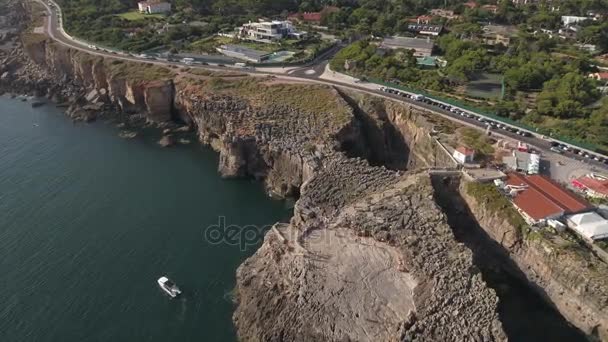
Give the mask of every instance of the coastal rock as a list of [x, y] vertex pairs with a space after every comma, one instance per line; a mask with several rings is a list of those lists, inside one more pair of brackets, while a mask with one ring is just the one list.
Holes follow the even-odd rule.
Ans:
[[443, 215], [433, 203], [431, 183], [426, 175], [409, 175], [398, 177], [387, 171], [331, 154], [325, 160], [323, 170], [307, 182], [298, 201], [290, 225], [277, 225], [266, 235], [263, 246], [238, 269], [236, 291], [238, 303], [234, 317], [240, 339], [248, 341], [442, 341], [453, 340], [455, 336], [466, 336], [483, 341], [506, 341], [496, 310], [498, 298], [485, 285], [480, 274], [473, 266], [471, 252], [455, 241]]
[[[298, 199], [290, 225], [278, 225], [268, 233], [260, 250], [238, 269], [236, 293], [238, 306], [234, 316], [239, 337], [248, 341], [386, 340], [413, 341], [441, 341], [454, 340], [499, 341], [505, 339], [496, 310], [497, 297], [484, 283], [471, 260], [471, 251], [455, 241], [442, 213], [434, 202], [427, 175], [390, 171], [451, 166], [431, 137], [434, 121], [426, 119], [424, 111], [407, 105], [355, 96], [326, 86], [274, 84], [261, 76], [234, 80], [218, 78], [202, 79], [168, 73], [163, 68], [102, 58], [64, 47], [48, 39], [25, 41], [2, 66], [14, 76], [10, 81], [0, 79], [0, 90], [24, 94], [42, 93], [70, 104], [67, 114], [75, 119], [89, 120], [101, 113], [115, 111], [131, 127], [148, 124], [169, 129], [158, 144], [169, 146], [175, 144], [177, 130], [194, 130], [200, 142], [211, 147], [220, 154], [219, 173], [226, 177], [250, 177], [263, 180], [268, 191], [278, 197], [292, 196]], [[590, 305], [585, 299], [587, 288], [568, 292], [583, 305]], [[171, 119], [186, 124], [179, 128], [164, 124]], [[87, 96], [98, 92], [90, 99], [96, 106], [85, 109]], [[547, 274], [545, 287], [560, 275]], [[593, 292], [601, 286], [596, 283], [586, 282]], [[122, 137], [129, 138], [134, 132], [125, 132]]]
[[124, 139], [132, 139], [136, 137], [137, 136], [137, 132], [130, 131], [126, 130], [124, 130], [119, 133], [119, 137], [123, 138]]
[[175, 143], [175, 141], [171, 135], [164, 135], [158, 142], [158, 144], [163, 147], [169, 147], [174, 145]]
[[157, 82], [148, 83], [144, 90], [144, 96], [145, 106], [147, 110], [147, 116], [150, 121], [159, 122], [169, 121], [172, 119], [173, 95], [173, 83], [170, 81], [155, 81]]

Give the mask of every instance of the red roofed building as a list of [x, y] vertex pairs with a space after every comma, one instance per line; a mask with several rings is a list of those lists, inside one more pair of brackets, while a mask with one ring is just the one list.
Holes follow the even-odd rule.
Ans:
[[497, 13], [498, 9], [498, 6], [494, 5], [483, 5], [481, 8], [484, 10], [494, 14]]
[[300, 21], [316, 23], [320, 23], [322, 17], [322, 13], [320, 12], [306, 12], [302, 13], [296, 13], [289, 15], [287, 19], [290, 20], [296, 20]]
[[585, 192], [588, 196], [598, 198], [608, 198], [608, 177], [606, 177], [594, 174], [591, 174], [572, 180], [571, 185]]
[[301, 21], [311, 23], [318, 24], [320, 23], [324, 15], [334, 12], [338, 11], [340, 8], [332, 6], [326, 6], [322, 11], [318, 12], [311, 12], [295, 13], [288, 15], [287, 20]]
[[421, 16], [417, 17], [416, 22], [419, 24], [429, 24], [433, 18], [432, 16], [426, 15], [419, 15]]
[[463, 164], [467, 163], [471, 163], [474, 161], [475, 151], [466, 147], [460, 146], [462, 147], [458, 147], [453, 153], [453, 157], [460, 163]]
[[468, 1], [470, 2], [467, 2], [463, 4], [464, 6], [470, 8], [468, 9], [473, 9], [478, 7], [477, 3], [473, 1]]
[[570, 192], [546, 177], [539, 175], [526, 176], [516, 173], [509, 173], [506, 182], [506, 187], [510, 192], [513, 197], [513, 204], [522, 215], [527, 222], [532, 225], [544, 222], [549, 219], [555, 219], [567, 214], [574, 214], [586, 211], [594, 208], [585, 200]]
[[599, 72], [595, 73], [589, 74], [589, 77], [595, 79], [599, 81], [608, 81], [608, 72]]

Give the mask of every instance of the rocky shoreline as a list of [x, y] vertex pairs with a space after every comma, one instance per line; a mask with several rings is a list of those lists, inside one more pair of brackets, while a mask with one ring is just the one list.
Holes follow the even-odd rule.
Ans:
[[[240, 339], [246, 341], [444, 341], [456, 340], [499, 341], [507, 339], [497, 312], [498, 296], [484, 282], [472, 259], [471, 251], [456, 241], [445, 215], [435, 202], [431, 177], [420, 169], [449, 166], [451, 162], [438, 148], [430, 136], [435, 126], [424, 113], [407, 105], [375, 100], [325, 86], [283, 84], [271, 78], [253, 77], [220, 77], [192, 74], [187, 71], [93, 56], [61, 46], [43, 36], [28, 34], [7, 37], [17, 48], [0, 52], [0, 91], [45, 97], [66, 107], [68, 116], [75, 120], [89, 122], [98, 119], [112, 119], [121, 122], [121, 137], [133, 138], [137, 127], [156, 127], [162, 134], [161, 147], [187, 142], [180, 134], [194, 131], [199, 141], [220, 153], [218, 172], [224, 177], [250, 177], [263, 181], [269, 194], [278, 197], [297, 197], [292, 220], [286, 225], [278, 225], [268, 232], [261, 248], [240, 266], [237, 273], [235, 324]], [[34, 10], [12, 0], [13, 25], [26, 23]]]

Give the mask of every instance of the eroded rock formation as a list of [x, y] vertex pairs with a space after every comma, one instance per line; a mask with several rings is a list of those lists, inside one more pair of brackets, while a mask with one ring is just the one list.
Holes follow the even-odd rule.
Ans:
[[[1, 67], [7, 74], [0, 82], [2, 90], [47, 96], [57, 102], [68, 102], [73, 116], [89, 120], [102, 111], [118, 111], [127, 119], [162, 125], [177, 120], [196, 131], [200, 142], [213, 148], [220, 153], [219, 173], [226, 177], [252, 177], [264, 181], [270, 194], [299, 197], [290, 224], [277, 226], [269, 232], [261, 249], [239, 268], [237, 278], [237, 309], [234, 316], [239, 336], [246, 341], [339, 341], [433, 341], [463, 340], [494, 341], [506, 339], [496, 312], [497, 296], [483, 282], [471, 259], [471, 252], [455, 240], [443, 214], [434, 202], [428, 175], [390, 170], [451, 166], [433, 142], [431, 135], [435, 123], [420, 110], [407, 105], [342, 92], [330, 87], [315, 85], [288, 85], [267, 77], [234, 77], [229, 80], [146, 64], [94, 57], [58, 45], [45, 38], [23, 39], [23, 47], [3, 56]], [[175, 128], [167, 128], [166, 137], [172, 141]]]
[[246, 341], [438, 341], [460, 340], [495, 341], [505, 339], [496, 310], [497, 298], [492, 290], [487, 288], [471, 261], [471, 252], [455, 241], [442, 213], [434, 203], [428, 174], [399, 174], [379, 168], [370, 167], [365, 160], [351, 159], [331, 152], [322, 160], [321, 170], [304, 185], [290, 224], [273, 228], [267, 235], [262, 247], [240, 267], [237, 273], [237, 290], [238, 306], [234, 316], [240, 338]]

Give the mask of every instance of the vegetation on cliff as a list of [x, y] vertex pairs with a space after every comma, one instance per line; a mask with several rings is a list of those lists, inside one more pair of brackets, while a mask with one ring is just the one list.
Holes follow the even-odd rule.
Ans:
[[246, 77], [238, 78], [210, 77], [205, 79], [190, 79], [194, 84], [218, 94], [232, 95], [247, 99], [254, 106], [262, 107], [277, 106], [292, 108], [319, 118], [325, 119], [338, 126], [348, 123], [351, 119], [352, 111], [331, 87], [311, 84], [294, 84], [274, 82], [272, 78]]
[[466, 193], [476, 199], [479, 203], [483, 203], [486, 210], [493, 214], [506, 220], [510, 224], [518, 230], [520, 237], [526, 237], [530, 229], [529, 227], [508, 199], [491, 183], [486, 183], [470, 182], [466, 184]]
[[148, 81], [169, 79], [176, 75], [174, 72], [167, 68], [150, 63], [135, 63], [117, 60], [112, 60], [105, 63], [111, 74], [144, 81]]

